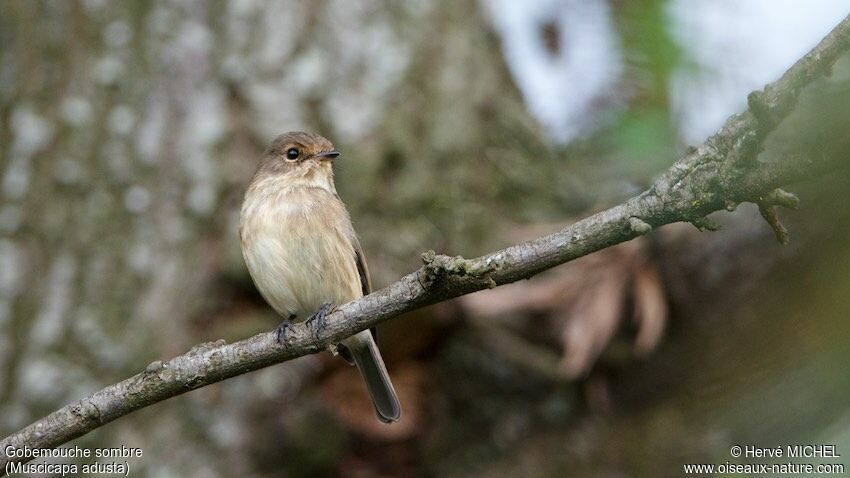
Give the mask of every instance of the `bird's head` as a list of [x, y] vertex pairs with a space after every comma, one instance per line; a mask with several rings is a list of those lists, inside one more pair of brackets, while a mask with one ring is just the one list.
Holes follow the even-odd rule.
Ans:
[[333, 191], [333, 174], [332, 163], [340, 154], [329, 140], [319, 135], [305, 132], [287, 132], [275, 138], [265, 152], [254, 180], [270, 177], [283, 180], [293, 186], [302, 185], [323, 187]]

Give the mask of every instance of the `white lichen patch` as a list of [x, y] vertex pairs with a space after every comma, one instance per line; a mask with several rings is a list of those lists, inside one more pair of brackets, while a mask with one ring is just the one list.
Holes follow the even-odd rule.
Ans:
[[11, 152], [12, 155], [27, 157], [32, 155], [42, 149], [49, 142], [53, 135], [53, 129], [51, 125], [29, 105], [26, 104], [18, 106], [12, 111], [10, 125], [13, 136]]
[[69, 125], [77, 127], [87, 124], [91, 121], [92, 115], [92, 108], [91, 104], [87, 99], [74, 96], [66, 98], [62, 103], [61, 110], [61, 117]]
[[93, 67], [93, 75], [95, 80], [102, 85], [106, 86], [115, 84], [118, 79], [125, 73], [125, 65], [116, 55], [107, 55], [96, 61]]
[[107, 46], [114, 48], [120, 48], [126, 45], [132, 38], [132, 29], [126, 22], [120, 21], [114, 21], [106, 26], [103, 31], [103, 39]]
[[233, 82], [241, 82], [245, 81], [249, 78], [248, 71], [249, 66], [245, 60], [239, 54], [232, 54], [225, 57], [225, 59], [221, 62], [220, 71], [222, 77]]
[[[399, 84], [409, 63], [410, 55], [409, 47], [388, 24], [379, 22], [370, 22], [367, 15], [355, 32], [342, 27], [336, 37], [334, 50], [340, 57], [331, 63], [339, 76], [355, 79], [351, 86], [357, 90], [357, 94], [352, 94], [351, 88], [332, 88], [329, 92], [327, 117], [333, 121], [335, 129], [345, 138], [353, 139], [369, 131], [386, 111], [387, 105], [386, 97], [388, 92]], [[331, 20], [335, 23], [345, 24], [343, 6]], [[354, 37], [359, 35], [359, 40], [355, 42]]]
[[104, 9], [107, 4], [108, 0], [84, 0], [83, 5], [86, 10], [90, 13], [94, 13]]
[[[256, 127], [264, 137], [272, 138], [284, 131], [294, 129], [299, 125], [304, 124], [302, 107], [298, 97], [286, 88], [284, 81], [277, 84], [256, 83], [248, 85], [247, 92], [252, 108], [257, 116]], [[279, 106], [286, 105], [286, 107]]]
[[210, 213], [214, 210], [216, 203], [216, 194], [213, 188], [206, 184], [199, 184], [193, 187], [192, 187], [187, 197], [187, 206], [195, 213], [201, 215], [206, 215]]
[[144, 118], [137, 131], [134, 144], [138, 159], [145, 164], [153, 164], [157, 162], [162, 148], [166, 124], [166, 108], [165, 99], [159, 94], [155, 93], [150, 99], [149, 106]]
[[106, 334], [101, 322], [91, 309], [87, 306], [80, 306], [71, 322], [72, 332], [79, 343], [86, 347], [90, 354], [99, 362], [117, 364], [122, 362], [132, 355], [132, 350]]
[[42, 296], [42, 304], [30, 331], [30, 343], [40, 345], [54, 344], [64, 327], [64, 321], [73, 303], [73, 288], [77, 267], [76, 258], [68, 252], [63, 252], [53, 262], [48, 273]]
[[145, 36], [152, 39], [158, 36], [163, 36], [173, 32], [177, 14], [171, 9], [171, 5], [164, 3], [158, 3], [152, 10], [148, 17], [146, 28]]
[[207, 203], [215, 198], [214, 190], [217, 179], [217, 175], [216, 166], [212, 159], [210, 151], [198, 145], [195, 149], [191, 150], [187, 149], [183, 157], [183, 165], [187, 173], [187, 176], [192, 183], [192, 189], [187, 197], [187, 204], [196, 212], [202, 212], [207, 210], [212, 206]]
[[3, 176], [2, 183], [2, 191], [7, 198], [14, 200], [20, 199], [26, 193], [30, 180], [30, 166], [28, 158], [21, 156], [14, 156], [9, 162], [8, 168]]
[[245, 16], [257, 13], [262, 8], [264, 3], [257, 0], [234, 0], [227, 3], [229, 15], [238, 16]]
[[223, 449], [228, 449], [237, 447], [246, 438], [243, 424], [241, 419], [234, 414], [227, 415], [213, 421], [210, 425], [211, 437], [215, 442], [219, 446]]
[[115, 107], [110, 113], [107, 121], [109, 130], [116, 135], [124, 136], [132, 132], [136, 119], [134, 112], [129, 106], [121, 104]]
[[308, 5], [304, 2], [273, 2], [264, 5], [265, 14], [259, 19], [260, 23], [254, 18], [250, 18], [235, 26], [239, 28], [244, 28], [250, 31], [259, 28], [262, 33], [257, 37], [262, 40], [259, 48], [253, 55], [263, 69], [274, 71], [279, 70], [281, 64], [291, 53], [298, 37], [304, 30], [304, 22], [287, 22], [282, 25], [281, 19], [295, 19], [306, 18]]
[[288, 87], [302, 93], [310, 93], [320, 89], [329, 78], [332, 57], [324, 50], [317, 48], [312, 48], [305, 53], [292, 60], [289, 65], [283, 72]]
[[192, 184], [186, 199], [187, 206], [195, 213], [205, 215], [214, 210], [220, 178], [218, 166], [214, 159], [213, 147], [221, 138], [225, 130], [224, 107], [224, 92], [211, 84], [198, 89], [193, 95], [183, 129], [186, 133], [181, 136], [179, 146], [183, 165]]
[[64, 387], [58, 385], [63, 382], [63, 372], [62, 368], [48, 360], [33, 353], [26, 359], [27, 367], [18, 368], [19, 374], [18, 390], [25, 402], [37, 401], [42, 402], [58, 401], [64, 399]]
[[186, 120], [185, 130], [194, 146], [209, 147], [219, 141], [225, 132], [225, 103], [224, 92], [219, 88], [211, 84], [207, 84], [195, 92], [192, 96], [192, 100]]
[[[190, 59], [194, 60], [192, 66], [197, 69], [200, 65], [199, 59], [206, 57], [213, 45], [213, 36], [207, 26], [200, 22], [192, 19], [183, 22], [178, 28], [176, 32], [176, 37], [168, 51], [170, 60], [177, 61]], [[201, 74], [205, 73], [205, 69], [203, 68], [196, 72], [196, 74]]]
[[153, 252], [150, 244], [138, 241], [127, 251], [128, 262], [132, 270], [140, 274], [150, 271], [153, 265]]
[[127, 189], [125, 192], [123, 201], [125, 209], [130, 212], [135, 214], [139, 214], [147, 210], [151, 203], [151, 195], [148, 189], [138, 185], [134, 185]]

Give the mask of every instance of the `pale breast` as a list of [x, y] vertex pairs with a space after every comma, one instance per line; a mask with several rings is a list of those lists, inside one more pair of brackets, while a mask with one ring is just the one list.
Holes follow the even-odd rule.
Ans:
[[240, 231], [243, 254], [250, 273], [261, 294], [277, 312], [284, 316], [295, 315], [302, 320], [309, 316], [326, 302], [339, 305], [362, 295], [352, 239], [354, 232], [343, 204], [334, 194], [319, 188], [298, 188], [287, 190], [252, 191], [243, 206]]

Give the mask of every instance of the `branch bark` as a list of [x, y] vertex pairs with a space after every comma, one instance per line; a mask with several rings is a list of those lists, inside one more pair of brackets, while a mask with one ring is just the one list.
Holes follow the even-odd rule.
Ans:
[[850, 49], [850, 15], [805, 56], [796, 62], [781, 78], [748, 96], [749, 110], [731, 117], [716, 134], [678, 160], [646, 191], [618, 205], [584, 219], [556, 233], [472, 259], [424, 253], [424, 266], [393, 284], [370, 295], [343, 305], [327, 317], [323, 330], [313, 330], [303, 323], [296, 326], [285, 347], [278, 344], [272, 331], [230, 344], [222, 341], [197, 345], [185, 354], [164, 362], [154, 361], [140, 373], [64, 407], [0, 441], [0, 464], [30, 461], [25, 457], [6, 457], [7, 447], [40, 449], [56, 447], [138, 409], [222, 380], [329, 348], [346, 337], [408, 311], [480, 290], [528, 278], [542, 271], [646, 233], [665, 224], [686, 220], [703, 229], [713, 228], [705, 216], [713, 211], [734, 209], [740, 202], [756, 202], [780, 238], [787, 237], [772, 208], [795, 206], [797, 199], [777, 187], [811, 178], [846, 164], [845, 154], [830, 155], [788, 156], [766, 163], [757, 160], [765, 139], [795, 107], [802, 88], [828, 74], [840, 55]]

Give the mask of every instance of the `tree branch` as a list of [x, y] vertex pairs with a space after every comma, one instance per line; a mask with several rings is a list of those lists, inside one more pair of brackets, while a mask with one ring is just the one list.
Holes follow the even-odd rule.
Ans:
[[[780, 79], [749, 95], [749, 110], [731, 117], [715, 135], [683, 156], [645, 192], [607, 210], [592, 215], [556, 233], [472, 259], [439, 255], [431, 251], [423, 255], [424, 266], [393, 284], [366, 297], [344, 304], [326, 318], [323, 330], [310, 330], [306, 324], [296, 325], [285, 347], [278, 344], [272, 331], [230, 344], [221, 341], [197, 345], [185, 354], [165, 362], [153, 361], [143, 372], [64, 407], [0, 441], [0, 466], [29, 459], [5, 457], [5, 447], [53, 448], [138, 409], [215, 382], [326, 349], [345, 338], [405, 312], [468, 293], [532, 277], [539, 272], [646, 233], [665, 224], [686, 220], [703, 229], [711, 226], [704, 216], [722, 209], [732, 210], [740, 201], [756, 202], [766, 212], [778, 205], [796, 205], [796, 198], [776, 189], [782, 185], [816, 177], [845, 163], [847, 157], [821, 155], [784, 157], [766, 164], [757, 160], [765, 138], [795, 107], [802, 88], [830, 72], [832, 64], [850, 47], [850, 17], [846, 18], [808, 54], [796, 62]], [[774, 213], [764, 212], [778, 236], [783, 229]]]

